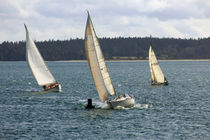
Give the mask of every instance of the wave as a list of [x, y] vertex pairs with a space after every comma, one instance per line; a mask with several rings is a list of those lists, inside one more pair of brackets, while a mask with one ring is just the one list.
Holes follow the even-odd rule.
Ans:
[[152, 107], [152, 105], [150, 104], [136, 104], [135, 103], [134, 108], [141, 109], [147, 109]]
[[[150, 104], [135, 104], [134, 107], [128, 108], [126, 108], [122, 106], [118, 106], [113, 109], [119, 110], [123, 110], [136, 109], [147, 109], [152, 107], [152, 105]], [[96, 109], [111, 109], [111, 107], [105, 103], [101, 103], [100, 101], [95, 101], [97, 102], [92, 102], [93, 106], [95, 106]], [[87, 100], [79, 100], [80, 103], [86, 105], [87, 104]]]

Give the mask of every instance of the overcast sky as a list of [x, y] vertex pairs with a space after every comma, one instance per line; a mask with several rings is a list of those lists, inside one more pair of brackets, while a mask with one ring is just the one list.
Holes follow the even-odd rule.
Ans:
[[210, 37], [210, 0], [0, 0], [0, 43], [4, 41], [16, 41], [25, 40], [25, 30], [23, 24], [26, 24], [30, 32], [33, 39], [38, 40], [43, 40], [56, 39], [63, 40], [73, 38], [84, 38], [85, 27], [87, 16], [86, 10], [89, 10], [98, 37], [143, 37], [151, 35], [155, 37], [193, 38]]

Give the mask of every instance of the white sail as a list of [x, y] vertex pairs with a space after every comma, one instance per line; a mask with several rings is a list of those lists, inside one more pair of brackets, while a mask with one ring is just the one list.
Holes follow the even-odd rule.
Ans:
[[149, 63], [151, 75], [152, 80], [153, 80], [158, 83], [164, 83], [165, 79], [164, 75], [160, 67], [157, 59], [151, 45], [150, 44], [149, 55]]
[[46, 65], [40, 53], [31, 37], [30, 38], [29, 32], [26, 26], [27, 25], [24, 25], [26, 30], [26, 60], [37, 82], [40, 86], [48, 85], [49, 84], [54, 83], [56, 82], [53, 76]]
[[95, 31], [89, 15], [89, 12], [88, 15], [86, 27], [85, 38], [86, 54], [91, 72], [97, 90], [101, 101], [104, 102], [107, 98], [107, 90], [110, 94], [111, 95], [116, 95], [111, 79], [107, 68], [105, 63], [104, 59]]
[[149, 64], [151, 76], [151, 78], [154, 82], [155, 81], [155, 77], [154, 74], [151, 63], [151, 54], [152, 48], [150, 46], [149, 51]]

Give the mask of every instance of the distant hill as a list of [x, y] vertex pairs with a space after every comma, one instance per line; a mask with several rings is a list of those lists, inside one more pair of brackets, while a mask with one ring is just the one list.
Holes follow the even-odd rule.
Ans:
[[[210, 59], [210, 38], [194, 39], [186, 39], [164, 38], [152, 38], [152, 45], [154, 50], [156, 54], [159, 59]], [[141, 38], [124, 38], [121, 37], [117, 38], [103, 38], [99, 39], [100, 44], [104, 55], [106, 60], [125, 60], [147, 59], [148, 57], [149, 44], [151, 39], [149, 37]], [[38, 48], [43, 56], [45, 60], [51, 61], [60, 60], [86, 60], [85, 49], [85, 44], [83, 39], [71, 39], [69, 40], [62, 40], [64, 41], [57, 40], [41, 41], [35, 42]], [[6, 41], [0, 44], [0, 61], [25, 61], [25, 42], [21, 41], [17, 42], [8, 42]]]

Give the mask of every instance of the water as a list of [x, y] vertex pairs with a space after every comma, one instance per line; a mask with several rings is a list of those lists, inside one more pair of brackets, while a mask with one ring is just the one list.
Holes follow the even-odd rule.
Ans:
[[[169, 82], [169, 86], [154, 87], [150, 86], [150, 75], [148, 62], [108, 62], [107, 64], [116, 90], [119, 94], [128, 93], [134, 94], [136, 102], [135, 108], [125, 109], [121, 108], [114, 110], [103, 109], [106, 105], [100, 102], [88, 66], [87, 62], [46, 62], [55, 77], [62, 85], [62, 92], [58, 93], [55, 92], [46, 94], [35, 92], [42, 90], [37, 84], [25, 62], [0, 62], [0, 139], [60, 139], [156, 139], [188, 139], [192, 140], [210, 139], [210, 61], [166, 61], [160, 62], [162, 69], [166, 76]], [[85, 110], [84, 107], [87, 103], [87, 98], [92, 98], [96, 109], [92, 110]]]

